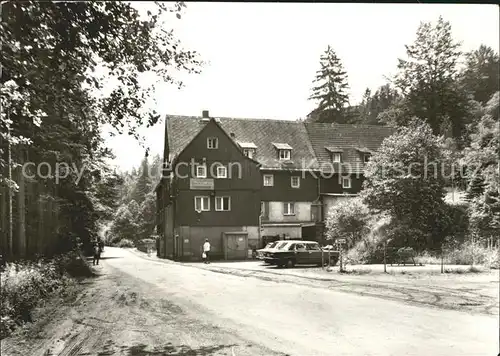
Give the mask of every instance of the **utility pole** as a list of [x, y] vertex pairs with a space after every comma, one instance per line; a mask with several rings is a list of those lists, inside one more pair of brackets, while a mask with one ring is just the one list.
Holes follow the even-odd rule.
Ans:
[[340, 263], [340, 272], [344, 271], [343, 270], [343, 247], [341, 243], [339, 248], [340, 250], [340, 259], [339, 257]]
[[475, 232], [472, 232], [471, 236], [472, 242], [472, 263], [471, 267], [473, 267], [475, 263], [475, 237], [474, 239], [475, 235]]
[[387, 273], [386, 264], [386, 255], [387, 245], [387, 241], [384, 241], [383, 260], [384, 258], [384, 273]]

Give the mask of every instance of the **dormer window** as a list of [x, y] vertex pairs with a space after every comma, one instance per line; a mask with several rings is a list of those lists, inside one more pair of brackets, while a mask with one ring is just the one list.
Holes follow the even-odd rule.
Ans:
[[244, 155], [250, 158], [253, 158], [255, 153], [255, 149], [248, 148], [243, 150]]
[[208, 138], [207, 139], [207, 149], [217, 149], [218, 147], [218, 138], [214, 137], [210, 137]]
[[342, 154], [343, 150], [341, 148], [337, 147], [325, 147], [325, 149], [329, 152], [333, 163], [341, 163], [342, 159]]
[[252, 159], [254, 158], [257, 147], [253, 142], [243, 142], [237, 141], [237, 143], [243, 150], [243, 154], [248, 157]]
[[279, 159], [282, 160], [290, 160], [291, 158], [291, 150], [279, 150]]
[[285, 143], [272, 143], [274, 146], [278, 151], [278, 157], [280, 161], [287, 161], [291, 160], [291, 155], [292, 147], [289, 145]]
[[366, 147], [358, 147], [356, 148], [361, 154], [363, 162], [368, 163], [371, 157], [372, 151]]

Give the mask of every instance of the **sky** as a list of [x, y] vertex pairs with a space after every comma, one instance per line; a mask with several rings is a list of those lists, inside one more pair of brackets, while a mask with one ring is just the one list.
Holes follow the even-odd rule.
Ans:
[[[185, 48], [196, 50], [207, 63], [200, 74], [183, 75], [184, 87], [179, 90], [176, 86], [164, 84], [157, 86], [155, 110], [163, 115], [167, 114], [200, 116], [203, 110], [209, 110], [211, 117], [235, 117], [294, 120], [305, 117], [315, 106], [313, 101], [308, 100], [316, 70], [319, 70], [319, 58], [329, 44], [335, 50], [348, 74], [351, 105], [359, 102], [366, 88], [374, 90], [387, 82], [386, 78], [394, 74], [397, 67], [397, 58], [405, 58], [405, 45], [413, 42], [420, 22], [436, 21], [440, 15], [451, 23], [454, 39], [462, 43], [462, 51], [475, 50], [483, 43], [499, 51], [499, 7], [494, 5], [444, 4], [397, 4], [279, 3], [214, 3], [188, 2], [180, 20], [169, 23]], [[106, 140], [117, 157], [114, 163], [123, 171], [139, 165], [145, 149], [128, 136], [116, 136]], [[155, 126], [142, 131], [153, 154], [163, 152], [164, 129], [162, 121]]]

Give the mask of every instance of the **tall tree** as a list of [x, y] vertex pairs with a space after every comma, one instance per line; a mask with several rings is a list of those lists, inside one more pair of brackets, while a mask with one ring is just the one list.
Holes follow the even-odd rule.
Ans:
[[[179, 42], [168, 28], [168, 13], [179, 17], [184, 4], [176, 3], [174, 8], [162, 3], [151, 4], [149, 11], [143, 14], [136, 10], [133, 4], [124, 2], [62, 2], [10, 1], [2, 3], [0, 38], [2, 49], [2, 58], [0, 134], [0, 154], [13, 147], [12, 163], [9, 168], [21, 159], [15, 146], [37, 142], [27, 152], [39, 162], [47, 157], [54, 164], [68, 161], [71, 171], [64, 183], [59, 185], [36, 178], [40, 186], [45, 186], [44, 194], [55, 197], [62, 208], [58, 218], [72, 222], [58, 230], [67, 235], [79, 235], [82, 230], [88, 237], [95, 233], [94, 205], [90, 195], [92, 181], [87, 173], [79, 180], [76, 168], [92, 164], [100, 155], [100, 127], [106, 123], [120, 132], [126, 132], [137, 137], [137, 127], [156, 124], [159, 116], [153, 111], [149, 111], [144, 107], [155, 87], [140, 85], [141, 73], [155, 73], [158, 81], [180, 85], [174, 73], [179, 71], [198, 72], [201, 64], [196, 53], [182, 49]], [[4, 179], [11, 192], [15, 185], [13, 179]], [[5, 166], [6, 157], [4, 153], [0, 158], [0, 165]]]
[[141, 164], [141, 167], [134, 190], [132, 195], [132, 199], [136, 201], [140, 206], [146, 198], [146, 196], [152, 189], [152, 174], [148, 160], [148, 156], [145, 156]]
[[499, 110], [500, 94], [498, 91], [490, 100], [485, 107], [485, 112], [479, 123], [475, 126], [470, 135], [470, 145], [463, 150], [461, 163], [466, 169], [466, 175], [469, 179], [470, 186], [478, 175], [484, 179], [485, 188], [488, 190], [499, 191], [500, 187], [500, 173], [498, 170], [499, 164], [500, 148]]
[[312, 90], [312, 93], [309, 99], [317, 101], [317, 107], [313, 113], [315, 121], [326, 122], [336, 122], [343, 121], [344, 110], [349, 101], [347, 74], [343, 67], [340, 59], [332, 48], [329, 45], [326, 50], [320, 57], [320, 68], [317, 72], [313, 82], [315, 85]]
[[359, 109], [360, 115], [359, 122], [367, 124], [382, 124], [386, 123], [380, 120], [379, 114], [394, 106], [401, 97], [397, 91], [388, 84], [385, 84], [377, 89], [375, 93], [372, 94], [370, 90], [367, 88], [364, 95]]
[[406, 46], [407, 59], [399, 59], [398, 72], [394, 81], [397, 88], [401, 90], [410, 114], [428, 122], [435, 134], [449, 134], [455, 138], [461, 138], [466, 124], [464, 120], [468, 115], [469, 100], [465, 93], [458, 84], [457, 80], [458, 74], [457, 63], [461, 55], [459, 43], [455, 42], [452, 36], [450, 23], [440, 17], [434, 27], [431, 23], [421, 23], [417, 31], [415, 43]]
[[146, 238], [150, 238], [156, 224], [156, 194], [153, 192], [149, 192], [146, 196], [140, 207], [140, 215], [138, 223], [140, 233], [140, 237], [144, 239]]
[[445, 193], [444, 189], [445, 183], [442, 173], [442, 166], [445, 159], [443, 148], [443, 139], [434, 135], [429, 125], [413, 119], [408, 126], [400, 128], [398, 132], [384, 140], [378, 152], [374, 154], [367, 166], [362, 194], [365, 203], [372, 209], [389, 214], [395, 224], [394, 231], [398, 231], [395, 238], [403, 244], [412, 246], [420, 249], [439, 246], [444, 237], [443, 233], [448, 226], [446, 220], [444, 197]]
[[500, 80], [500, 70], [499, 55], [490, 46], [481, 45], [479, 49], [466, 53], [466, 68], [460, 73], [461, 80], [465, 88], [472, 93], [475, 100], [485, 105], [491, 98], [494, 93], [500, 90], [499, 86]]

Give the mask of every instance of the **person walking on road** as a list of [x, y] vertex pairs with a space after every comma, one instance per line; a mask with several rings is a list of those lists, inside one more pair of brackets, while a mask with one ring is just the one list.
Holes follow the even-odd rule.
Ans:
[[204, 264], [205, 262], [207, 264], [211, 262], [209, 262], [209, 258], [210, 250], [211, 246], [209, 241], [207, 237], [205, 240], [205, 242], [203, 245], [203, 254], [202, 256], [204, 260]]
[[99, 239], [93, 243], [93, 265], [99, 265], [100, 256], [103, 249], [103, 247], [104, 243]]

